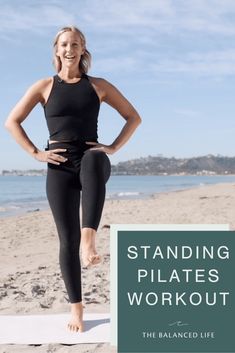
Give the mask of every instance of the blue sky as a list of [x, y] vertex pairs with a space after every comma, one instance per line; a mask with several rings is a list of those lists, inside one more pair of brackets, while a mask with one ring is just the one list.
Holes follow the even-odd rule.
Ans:
[[[60, 28], [66, 25], [75, 25], [83, 31], [87, 40], [87, 47], [93, 58], [90, 75], [104, 78], [112, 83], [127, 97], [140, 113], [143, 122], [131, 140], [120, 150], [110, 157], [112, 163], [135, 158], [161, 154], [165, 156], [188, 157], [210, 154], [235, 156], [235, 129], [234, 106], [235, 66], [235, 1], [231, 0], [89, 0], [77, 1], [55, 0], [40, 1], [18, 0], [0, 0], [1, 74], [1, 90], [0, 169], [9, 169], [46, 168], [45, 164], [36, 161], [20, 148], [3, 127], [4, 122], [9, 112], [30, 85], [39, 79], [56, 74], [52, 65], [52, 43], [55, 35]], [[108, 145], [117, 136], [123, 125], [124, 121], [114, 109], [102, 103], [99, 119], [99, 141]], [[37, 106], [23, 124], [28, 135], [38, 148], [43, 148], [48, 137], [48, 133], [42, 108]]]

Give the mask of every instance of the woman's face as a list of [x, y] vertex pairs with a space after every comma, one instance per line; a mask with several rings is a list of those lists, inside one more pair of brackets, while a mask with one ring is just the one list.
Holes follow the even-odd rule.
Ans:
[[81, 40], [79, 36], [76, 32], [68, 31], [61, 34], [58, 40], [57, 45], [56, 55], [60, 58], [62, 65], [62, 67], [67, 67], [69, 68], [74, 67], [78, 67], [81, 56], [84, 52], [84, 49], [82, 45]]

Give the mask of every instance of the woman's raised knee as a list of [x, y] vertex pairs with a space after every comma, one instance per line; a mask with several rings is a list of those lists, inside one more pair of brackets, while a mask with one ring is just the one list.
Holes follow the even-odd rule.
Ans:
[[111, 165], [108, 157], [105, 152], [98, 150], [87, 150], [82, 158], [81, 165], [81, 170], [82, 174], [87, 171], [89, 172], [92, 171], [96, 173], [97, 175], [97, 173], [103, 177], [105, 182], [107, 181], [110, 175], [111, 169]]

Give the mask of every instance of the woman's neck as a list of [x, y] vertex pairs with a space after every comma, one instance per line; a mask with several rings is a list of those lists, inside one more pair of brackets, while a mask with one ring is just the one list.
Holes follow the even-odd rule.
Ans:
[[74, 69], [62, 68], [58, 74], [62, 79], [67, 80], [73, 80], [73, 79], [75, 80], [79, 78], [81, 78], [82, 74], [78, 69], [79, 68]]

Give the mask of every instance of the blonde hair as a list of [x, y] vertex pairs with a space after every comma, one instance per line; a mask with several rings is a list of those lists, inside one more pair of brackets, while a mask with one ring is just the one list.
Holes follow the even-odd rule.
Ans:
[[60, 36], [65, 32], [69, 31], [77, 33], [81, 41], [82, 46], [85, 50], [81, 57], [79, 64], [79, 70], [83, 73], [87, 73], [91, 65], [91, 56], [90, 52], [86, 49], [86, 40], [84, 35], [77, 27], [73, 26], [66, 26], [68, 27], [63, 27], [56, 35], [54, 42], [54, 52], [53, 63], [57, 72], [59, 72], [60, 71], [62, 66], [60, 58], [56, 55], [57, 48], [57, 44]]

